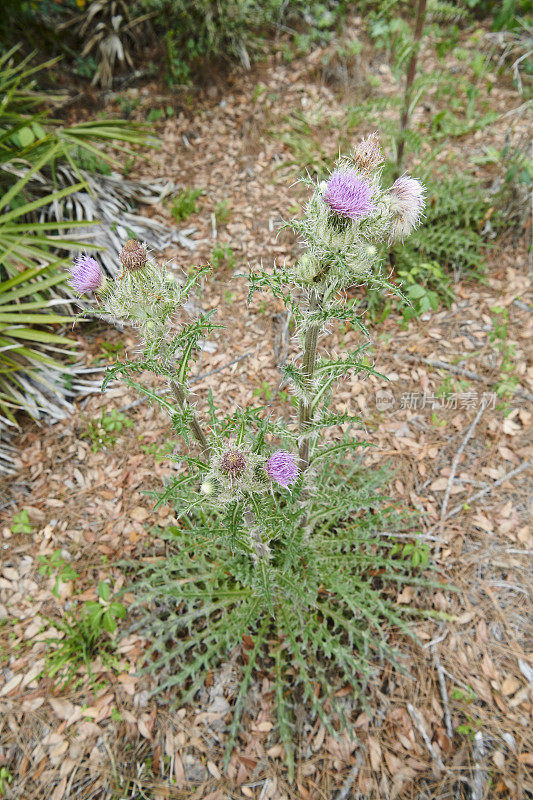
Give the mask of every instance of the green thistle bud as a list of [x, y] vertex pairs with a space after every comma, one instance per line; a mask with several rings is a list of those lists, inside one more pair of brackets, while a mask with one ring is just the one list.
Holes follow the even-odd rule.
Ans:
[[265, 465], [261, 464], [257, 464], [254, 468], [253, 473], [254, 480], [261, 484], [267, 485], [269, 481], [268, 480], [267, 471], [266, 473]]
[[208, 498], [214, 498], [220, 493], [221, 487], [219, 481], [215, 478], [211, 476], [207, 476], [203, 482], [200, 488], [201, 493]]
[[310, 283], [314, 281], [314, 280], [320, 272], [320, 263], [317, 258], [307, 253], [305, 253], [298, 262], [295, 268], [295, 275], [301, 282]]

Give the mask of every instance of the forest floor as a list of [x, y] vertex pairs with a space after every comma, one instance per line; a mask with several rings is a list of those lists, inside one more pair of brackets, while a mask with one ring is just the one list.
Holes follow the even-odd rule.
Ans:
[[[193, 703], [177, 710], [148, 695], [153, 683], [137, 674], [145, 643], [138, 634], [121, 640], [113, 665], [96, 656], [92, 665], [93, 683], [82, 669], [78, 685], [61, 689], [41, 675], [55, 621], [76, 601], [96, 600], [99, 581], [109, 581], [115, 593], [125, 585], [120, 559], [158, 558], [166, 547], [149, 529], [176, 522], [171, 507], [154, 512], [146, 491], [160, 488], [175, 466], [163, 457], [174, 450], [166, 417], [120, 386], [78, 401], [74, 416], [47, 429], [28, 424], [18, 440], [17, 474], [7, 481], [1, 520], [2, 570], [0, 581], [0, 629], [0, 762], [14, 779], [2, 785], [7, 798], [58, 800], [65, 798], [167, 798], [285, 800], [368, 798], [533, 798], [533, 651], [529, 623], [533, 535], [528, 525], [528, 484], [533, 368], [527, 363], [533, 320], [526, 298], [531, 289], [524, 237], [515, 243], [496, 244], [487, 259], [485, 282], [457, 281], [453, 305], [419, 316], [405, 328], [396, 312], [372, 328], [372, 360], [388, 378], [348, 379], [335, 395], [337, 407], [362, 413], [365, 437], [376, 446], [365, 452], [366, 466], [389, 464], [393, 473], [390, 492], [400, 506], [419, 509], [422, 534], [442, 577], [459, 590], [428, 592], [428, 604], [450, 615], [450, 622], [425, 621], [415, 626], [422, 644], [395, 642], [411, 656], [414, 681], [384, 671], [371, 688], [372, 719], [364, 711], [354, 717], [352, 734], [333, 738], [304, 708], [298, 723], [298, 757], [295, 781], [289, 784], [272, 711], [272, 687], [267, 670], [259, 672], [227, 771], [222, 763], [234, 689], [225, 664]], [[288, 234], [276, 235], [279, 224], [302, 194], [285, 131], [288, 112], [314, 112], [317, 122], [311, 133], [326, 154], [337, 152], [339, 130], [326, 127], [366, 85], [355, 64], [353, 81], [346, 84], [323, 70], [324, 51], [286, 64], [273, 59], [205, 93], [193, 107], [155, 125], [162, 145], [149, 164], [136, 165], [132, 176], [165, 177], [184, 187], [202, 188], [197, 211], [181, 226], [196, 226], [194, 263], [206, 263], [218, 251], [218, 264], [197, 302], [205, 309], [217, 308], [225, 330], [215, 332], [203, 353], [194, 387], [201, 411], [212, 388], [225, 412], [254, 403], [287, 414], [278, 390], [281, 364], [292, 350], [280, 303], [264, 295], [247, 302], [246, 267], [294, 261], [298, 246]], [[504, 83], [494, 88], [491, 101], [502, 116], [489, 128], [459, 137], [441, 154], [458, 170], [472, 155], [524, 134], [524, 118], [506, 113], [522, 105], [518, 93]], [[79, 340], [90, 363], [110, 363], [109, 343], [126, 352], [135, 347], [134, 337], [93, 323]], [[122, 410], [134, 424], [119, 433], [114, 446], [94, 452], [87, 425], [104, 411]], [[511, 350], [518, 391], [504, 406], [495, 392], [502, 379], [502, 341]], [[54, 587], [58, 567], [47, 576], [38, 570], [57, 551], [78, 576]], [[364, 69], [380, 76], [380, 93], [399, 91], [387, 63], [374, 56]], [[349, 329], [329, 335], [326, 347], [339, 351], [357, 343], [358, 332]], [[505, 338], [494, 339], [495, 306], [508, 312]], [[147, 104], [164, 91], [153, 84], [128, 94]], [[12, 532], [14, 513], [27, 509], [30, 532]], [[191, 252], [175, 248], [163, 255], [188, 269]], [[371, 131], [363, 125], [345, 134], [352, 143]], [[172, 225], [168, 205], [150, 211]], [[243, 662], [240, 650], [228, 661], [230, 674]], [[226, 202], [227, 213], [212, 217], [217, 204]], [[410, 602], [409, 591], [399, 593], [397, 603]], [[442, 520], [443, 498], [448, 494], [447, 512]]]

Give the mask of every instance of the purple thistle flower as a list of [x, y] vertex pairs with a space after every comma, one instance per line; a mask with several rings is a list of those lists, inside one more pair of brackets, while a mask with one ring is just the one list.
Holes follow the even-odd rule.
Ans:
[[360, 217], [370, 215], [375, 208], [372, 202], [372, 188], [369, 182], [355, 172], [338, 169], [332, 173], [327, 183], [323, 196], [324, 201], [338, 216], [354, 220]]
[[87, 254], [82, 254], [73, 263], [69, 269], [71, 274], [70, 283], [73, 289], [81, 295], [89, 291], [95, 291], [100, 287], [104, 279], [100, 266], [96, 260]]
[[418, 225], [425, 205], [425, 188], [419, 180], [403, 175], [395, 181], [390, 191], [392, 222], [389, 237], [390, 242], [398, 240], [403, 241], [404, 237], [409, 235]]
[[283, 487], [287, 488], [298, 480], [299, 472], [299, 468], [296, 462], [296, 457], [292, 453], [282, 450], [278, 450], [271, 455], [266, 464], [266, 471], [271, 480]]

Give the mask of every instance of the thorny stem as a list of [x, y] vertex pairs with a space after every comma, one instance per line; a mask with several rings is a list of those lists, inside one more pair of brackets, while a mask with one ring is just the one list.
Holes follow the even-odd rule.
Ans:
[[[203, 451], [204, 455], [209, 456], [209, 445], [206, 437], [193, 410], [192, 412], [192, 418], [189, 423], [189, 426], [194, 437], [200, 445]], [[187, 393], [177, 381], [171, 380], [170, 385], [176, 399], [181, 408], [184, 408], [187, 404]]]
[[[299, 409], [299, 432], [301, 439], [299, 450], [300, 468], [303, 473], [309, 465], [310, 449], [310, 440], [307, 431], [311, 418], [311, 399], [310, 395], [316, 363], [317, 346], [320, 329], [319, 324], [313, 324], [307, 329], [305, 337], [302, 370], [304, 377], [304, 388], [306, 396], [300, 400]], [[315, 311], [319, 306], [322, 299], [313, 289], [309, 304], [309, 313]]]
[[406, 80], [403, 109], [400, 124], [396, 164], [394, 178], [398, 178], [400, 173], [403, 159], [405, 146], [406, 132], [408, 126], [413, 83], [415, 78], [419, 48], [426, 12], [426, 0], [418, 0], [417, 7], [417, 14], [415, 26], [413, 52], [409, 62]]

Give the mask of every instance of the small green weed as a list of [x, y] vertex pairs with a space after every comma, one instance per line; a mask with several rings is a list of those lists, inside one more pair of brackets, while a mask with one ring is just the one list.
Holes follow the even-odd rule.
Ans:
[[[158, 463], [169, 458], [172, 453], [179, 443], [179, 441], [174, 439], [168, 439], [162, 446], [156, 443], [150, 444], [141, 444], [141, 448], [146, 454], [153, 455], [156, 462]], [[138, 438], [142, 439], [142, 435]]]
[[457, 733], [466, 737], [473, 740], [476, 732], [476, 728], [469, 723], [462, 723], [457, 728]]
[[493, 318], [493, 329], [489, 334], [489, 340], [493, 343], [500, 354], [502, 359], [500, 367], [500, 379], [494, 389], [500, 398], [509, 398], [513, 396], [519, 382], [516, 374], [515, 367], [516, 360], [515, 355], [515, 347], [507, 342], [508, 332], [508, 309], [496, 306], [491, 308], [495, 315]]
[[[270, 135], [281, 142], [289, 152], [289, 157], [280, 162], [279, 168], [293, 167], [300, 171], [306, 171], [313, 175], [320, 175], [325, 172], [330, 165], [330, 160], [322, 145], [324, 138], [324, 124], [328, 129], [332, 124], [330, 120], [323, 121], [321, 113], [308, 114], [298, 111], [284, 118], [280, 128], [269, 130]], [[338, 147], [342, 147], [341, 142]]]
[[233, 251], [229, 244], [224, 244], [221, 242], [217, 242], [211, 254], [210, 261], [214, 269], [218, 269], [223, 266], [233, 269], [236, 263]]
[[151, 123], [160, 121], [167, 118], [171, 118], [174, 114], [174, 108], [169, 105], [164, 108], [154, 108], [150, 109], [146, 117], [147, 122]]
[[14, 515], [13, 520], [11, 526], [11, 532], [15, 534], [19, 533], [28, 534], [32, 533], [33, 527], [31, 521], [30, 521], [28, 512], [26, 509], [22, 509], [22, 510]]
[[8, 769], [7, 767], [3, 766], [0, 769], [0, 795], [3, 796], [7, 793], [7, 787], [12, 783], [13, 777], [12, 773]]
[[118, 102], [123, 118], [128, 118], [134, 110], [138, 108], [140, 104], [140, 97], [134, 97], [122, 96], [118, 98]]
[[270, 386], [267, 381], [262, 381], [261, 386], [254, 390], [253, 397], [261, 397], [264, 395], [266, 402], [270, 402], [272, 400], [273, 394]]
[[100, 351], [103, 357], [109, 358], [119, 354], [124, 350], [124, 342], [120, 341], [116, 343], [106, 342], [102, 342], [100, 346]]
[[188, 218], [191, 214], [196, 213], [197, 209], [196, 201], [203, 193], [203, 189], [183, 189], [172, 200], [171, 212], [174, 219], [178, 222], [182, 221]]
[[462, 701], [470, 703], [477, 699], [477, 695], [469, 685], [467, 688], [463, 689], [456, 687], [452, 690], [451, 695], [452, 699], [458, 701]]
[[429, 546], [421, 541], [416, 543], [405, 543], [407, 544], [398, 543], [394, 544], [390, 551], [390, 556], [400, 555], [401, 558], [410, 561], [413, 567], [419, 567], [424, 568], [429, 564], [430, 550]]
[[85, 602], [77, 615], [71, 610], [60, 620], [47, 620], [62, 633], [62, 637], [47, 639], [46, 644], [53, 649], [48, 653], [44, 672], [51, 678], [57, 681], [59, 686], [63, 687], [75, 681], [79, 668], [84, 666], [94, 685], [94, 681], [91, 670], [91, 661], [98, 655], [106, 666], [113, 668], [117, 665], [114, 653], [115, 646], [111, 635], [115, 633], [118, 619], [124, 619], [127, 613], [124, 605], [111, 598], [110, 585], [101, 580], [98, 587], [98, 601]]
[[455, 379], [451, 376], [446, 376], [441, 385], [436, 389], [435, 396], [440, 399], [447, 400], [453, 395], [458, 392], [463, 392], [468, 390], [471, 385], [469, 381], [465, 379]]
[[107, 413], [104, 408], [100, 417], [94, 419], [89, 422], [88, 429], [86, 433], [81, 434], [82, 437], [87, 437], [91, 439], [93, 452], [97, 452], [108, 447], [112, 447], [115, 443], [117, 438], [117, 434], [121, 433], [124, 428], [129, 428], [133, 426], [133, 421], [125, 414], [114, 409]]
[[80, 576], [67, 561], [62, 554], [62, 551], [58, 549], [52, 553], [49, 557], [41, 555], [37, 557], [41, 565], [38, 570], [39, 574], [49, 577], [51, 577], [55, 574], [56, 580], [52, 592], [59, 600], [60, 594], [60, 584], [72, 580], [74, 580]]
[[231, 217], [232, 212], [228, 201], [229, 200], [225, 199], [216, 204], [214, 212], [216, 221], [218, 226], [226, 225]]
[[402, 307], [403, 320], [406, 322], [430, 310], [436, 311], [441, 300], [449, 304], [453, 301], [454, 295], [449, 287], [450, 277], [437, 262], [422, 262], [418, 264], [413, 264], [408, 268], [398, 268], [397, 273], [402, 285], [402, 291], [410, 301], [411, 305]]
[[108, 361], [121, 353], [124, 349], [124, 345], [121, 341], [117, 343], [103, 342], [100, 344], [98, 356], [93, 360], [92, 365], [98, 366], [103, 361]]

